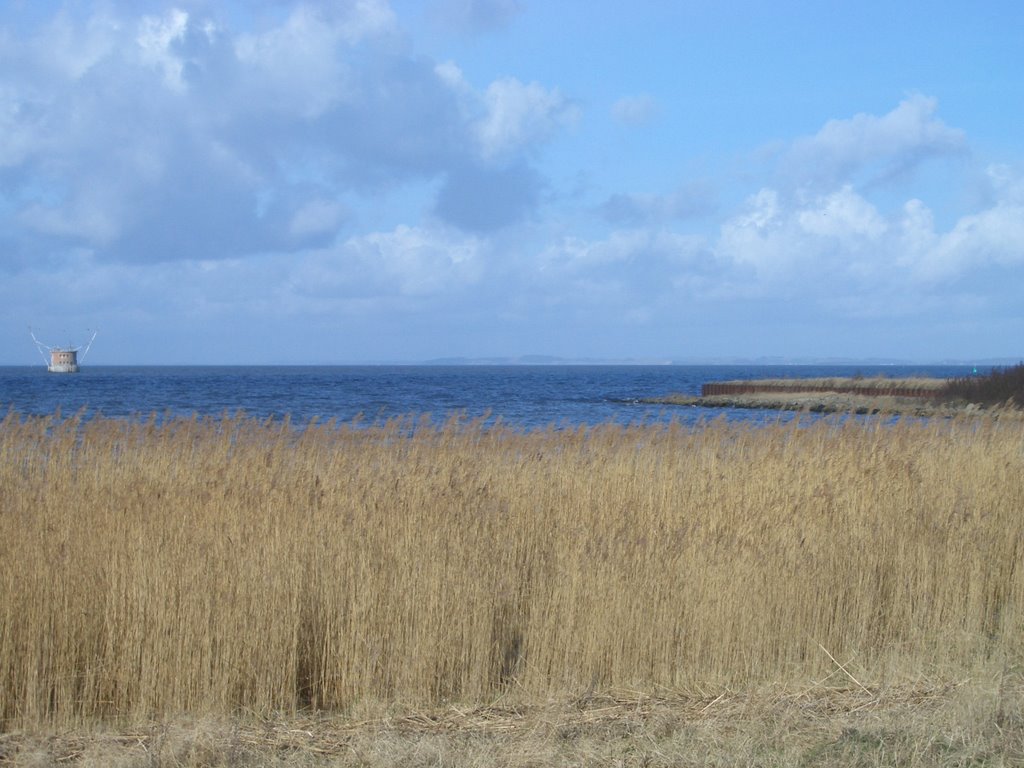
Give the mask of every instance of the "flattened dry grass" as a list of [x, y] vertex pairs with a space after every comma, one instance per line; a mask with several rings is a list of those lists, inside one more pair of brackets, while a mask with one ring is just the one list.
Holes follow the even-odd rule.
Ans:
[[183, 717], [117, 729], [98, 727], [60, 733], [0, 736], [0, 764], [36, 768], [67, 765], [133, 768], [211, 768], [215, 766], [368, 767], [439, 765], [475, 767], [494, 766], [730, 766], [898, 766], [902, 768], [1020, 764], [1024, 759], [1021, 676], [992, 675], [999, 665], [991, 663], [972, 681], [933, 687], [919, 683], [912, 689], [842, 691], [821, 686], [796, 692], [773, 689], [686, 696], [615, 692], [583, 699], [514, 706], [438, 707], [423, 713], [379, 706], [339, 716], [328, 713], [268, 717]]
[[177, 717], [295, 717], [314, 710], [350, 714], [371, 701], [424, 710], [587, 698], [615, 690], [706, 698], [771, 684], [792, 692], [826, 689], [864, 694], [959, 684], [995, 658], [1012, 675], [1022, 657], [1024, 501], [1024, 425], [1017, 421], [965, 419], [885, 423], [816, 421], [756, 428], [717, 421], [695, 429], [674, 425], [521, 432], [454, 420], [440, 427], [410, 418], [375, 426], [265, 422], [244, 418], [125, 421], [8, 417], [0, 425], [0, 730], [83, 727], [98, 722], [129, 724]]

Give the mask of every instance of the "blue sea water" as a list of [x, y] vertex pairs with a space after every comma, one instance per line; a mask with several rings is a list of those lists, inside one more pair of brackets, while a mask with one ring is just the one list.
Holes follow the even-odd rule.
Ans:
[[676, 393], [699, 394], [701, 385], [708, 381], [757, 378], [874, 375], [897, 376], [922, 375], [945, 377], [970, 375], [970, 366], [697, 366], [675, 365], [643, 366], [514, 366], [146, 367], [84, 366], [78, 375], [51, 374], [43, 367], [0, 367], [0, 410], [34, 415], [83, 413], [87, 416], [144, 417], [154, 413], [161, 417], [244, 413], [259, 418], [288, 416], [299, 426], [312, 419], [372, 423], [400, 416], [429, 414], [438, 423], [457, 413], [469, 418], [486, 417], [520, 429], [590, 425], [614, 422], [623, 424], [677, 421], [689, 424], [723, 415], [732, 420], [772, 422], [789, 417], [776, 411], [701, 408], [642, 404], [639, 399]]

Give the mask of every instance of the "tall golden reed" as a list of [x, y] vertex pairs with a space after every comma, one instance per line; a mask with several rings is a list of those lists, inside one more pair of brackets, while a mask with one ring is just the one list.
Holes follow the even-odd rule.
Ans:
[[10, 415], [0, 423], [0, 728], [177, 714], [288, 711], [306, 707], [343, 708], [364, 699], [407, 702], [490, 701], [504, 691], [535, 698], [613, 687], [707, 690], [773, 681], [851, 683], [835, 666], [853, 660], [858, 684], [877, 685], [922, 675], [955, 675], [981, 658], [1024, 651], [1024, 427], [1020, 420], [790, 423], [756, 428], [716, 421], [694, 429], [676, 425], [523, 432], [454, 419], [440, 427], [409, 418], [374, 426], [264, 422], [244, 417], [134, 421]]

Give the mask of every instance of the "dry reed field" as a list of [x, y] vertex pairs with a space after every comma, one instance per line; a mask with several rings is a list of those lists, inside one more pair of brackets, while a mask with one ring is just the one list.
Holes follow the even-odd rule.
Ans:
[[859, 390], [869, 391], [876, 390], [884, 392], [894, 388], [915, 389], [926, 391], [942, 391], [948, 386], [950, 380], [926, 376], [893, 378], [882, 376], [870, 377], [829, 377], [787, 378], [743, 380], [728, 383], [759, 385], [789, 385], [796, 389], [802, 387], [814, 389], [826, 389], [833, 388], [844, 389], [854, 386]]
[[[960, 711], [983, 709], [984, 754], [1024, 757], [1021, 672], [1024, 659], [1024, 424], [1020, 419], [807, 420], [758, 428], [718, 420], [696, 427], [650, 425], [525, 432], [453, 418], [442, 426], [410, 418], [377, 425], [262, 422], [244, 416], [137, 421], [8, 415], [0, 424], [0, 763], [31, 733], [70, 733], [100, 725], [126, 730], [182, 717], [236, 722], [220, 758], [191, 763], [181, 758], [128, 765], [232, 764], [248, 724], [321, 717], [353, 721], [366, 711], [493, 713], [509, 706], [506, 722], [532, 722], [534, 735], [604, 705], [637, 713], [637, 732], [663, 756], [680, 733], [696, 745], [700, 727], [677, 725], [763, 691], [768, 712], [829, 712], [829, 700], [848, 717], [880, 706], [932, 708], [953, 729]], [[320, 748], [301, 765], [383, 764]], [[843, 764], [842, 739], [829, 730], [824, 754]], [[736, 736], [728, 721], [715, 720], [717, 745]], [[685, 750], [657, 764], [699, 763]], [[594, 764], [630, 757], [597, 751]], [[975, 755], [965, 729], [959, 756]], [[154, 731], [143, 731], [136, 744], [154, 746]]]

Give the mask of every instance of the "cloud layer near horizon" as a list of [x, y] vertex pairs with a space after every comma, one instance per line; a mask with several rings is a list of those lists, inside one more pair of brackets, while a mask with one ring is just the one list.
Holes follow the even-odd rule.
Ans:
[[[571, 351], [620, 357], [631, 354], [630, 332], [656, 334], [662, 356], [681, 353], [664, 328], [732, 316], [748, 322], [753, 308], [792, 321], [850, 326], [875, 319], [1001, 318], [1019, 311], [1019, 279], [1024, 273], [1024, 177], [1010, 164], [976, 161], [966, 132], [943, 121], [936, 98], [911, 93], [882, 114], [834, 116], [804, 135], [745, 150], [756, 172], [685, 178], [669, 189], [574, 189], [573, 174], [601, 175], [598, 169], [565, 166], [558, 153], [601, 120], [630, 132], [662, 118], [654, 96], [621, 94], [603, 115], [557, 85], [510, 75], [476, 83], [455, 61], [430, 59], [385, 0], [360, 0], [330, 6], [290, 4], [265, 17], [172, 7], [141, 15], [114, 6], [58, 11], [23, 34], [0, 33], [0, 298], [6, 323], [138, 325], [148, 331], [178, 325], [186, 335], [206, 323], [224, 324], [226, 341], [244, 327], [328, 330], [339, 325], [361, 329], [362, 341], [338, 350], [336, 359], [411, 358], [463, 354]], [[438, 4], [468, 34], [507, 23], [520, 11], [516, 3]], [[323, 361], [322, 341], [289, 350], [285, 333], [268, 359]], [[973, 190], [969, 200], [932, 193], [935, 174]], [[222, 349], [199, 347], [196, 361], [222, 360]], [[187, 355], [184, 335], [173, 343]]]

